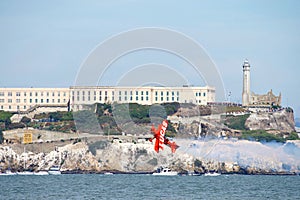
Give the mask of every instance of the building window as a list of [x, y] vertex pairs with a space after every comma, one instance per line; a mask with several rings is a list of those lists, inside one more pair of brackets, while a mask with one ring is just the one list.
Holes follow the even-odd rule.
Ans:
[[167, 91], [167, 96], [169, 96], [169, 91]]
[[161, 101], [163, 101], [163, 97], [161, 97]]
[[158, 97], [155, 97], [155, 101], [158, 101]]
[[133, 99], [132, 95], [131, 97], [130, 95], [130, 101], [134, 100]]
[[78, 95], [77, 97], [77, 101], [80, 101], [80, 99]]
[[168, 98], [167, 96], [166, 101], [169, 101], [169, 97]]
[[121, 96], [119, 96], [119, 101], [121, 101]]
[[88, 96], [88, 101], [90, 101], [90, 96]]
[[63, 94], [64, 98], [66, 96], [66, 92], [64, 92]]
[[35, 96], [38, 96], [38, 92], [35, 92]]
[[163, 96], [163, 91], [161, 91], [161, 96]]
[[127, 91], [123, 92], [126, 94], [124, 95], [127, 95]]
[[138, 96], [138, 91], [136, 91], [136, 96]]
[[174, 101], [174, 95], [172, 98], [172, 101]]
[[60, 103], [60, 99], [58, 99], [58, 103]]
[[123, 92], [119, 91], [119, 95], [123, 94], [121, 93]]
[[146, 91], [146, 95], [150, 94], [148, 93], [150, 92]]
[[55, 96], [55, 94], [56, 93], [52, 92], [52, 96]]
[[88, 95], [90, 95], [90, 91], [88, 91]]
[[43, 96], [43, 92], [41, 92], [41, 96]]
[[16, 92], [16, 96], [20, 96], [20, 92]]
[[144, 95], [144, 93], [145, 92], [141, 91], [141, 95]]
[[205, 91], [203, 94], [204, 98], [206, 95]]
[[63, 99], [63, 103], [66, 103], [66, 99]]
[[26, 105], [24, 105], [24, 109], [26, 109]]
[[26, 92], [24, 92], [24, 96], [26, 96]]
[[46, 99], [46, 103], [49, 103], [49, 99]]
[[40, 103], [43, 103], [43, 99], [39, 100], [42, 102]]
[[55, 103], [55, 99], [52, 99], [52, 103]]
[[20, 99], [16, 99], [16, 103], [20, 103]]
[[136, 101], [138, 101], [138, 96], [136, 96]]
[[49, 96], [49, 92], [46, 93], [47, 97]]
[[12, 99], [8, 99], [8, 103], [12, 103]]
[[141, 96], [141, 100], [142, 102], [144, 98], [142, 97], [144, 96]]
[[3, 110], [3, 105], [1, 105], [1, 109]]
[[126, 97], [125, 95], [124, 100], [127, 101], [127, 96]]
[[32, 96], [32, 92], [30, 92], [30, 96]]
[[96, 96], [94, 96], [94, 101], [96, 101]]
[[60, 96], [60, 92], [58, 92], [58, 96]]
[[11, 109], [11, 105], [9, 105], [9, 109]]
[[82, 95], [85, 95], [85, 91], [82, 91]]
[[4, 99], [0, 99], [0, 103], [4, 103]]
[[12, 96], [12, 92], [8, 92], [8, 96]]
[[172, 91], [172, 95], [173, 97], [175, 93], [173, 92], [175, 91]]
[[149, 99], [147, 95], [146, 97], [146, 101], [150, 100]]
[[38, 99], [35, 99], [35, 103], [38, 103]]
[[4, 92], [0, 92], [0, 96], [4, 96]]
[[32, 103], [32, 99], [30, 99], [30, 103]]
[[155, 93], [156, 97], [158, 94], [158, 92], [156, 90]]
[[80, 94], [79, 90], [78, 92], [77, 90], [77, 96], [81, 95]]

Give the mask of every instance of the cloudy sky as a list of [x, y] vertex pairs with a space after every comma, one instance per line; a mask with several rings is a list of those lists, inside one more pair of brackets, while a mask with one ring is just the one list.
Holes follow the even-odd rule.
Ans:
[[[300, 55], [300, 1], [295, 0], [277, 1], [272, 0], [216, 1], [187, 1], [175, 2], [170, 0], [162, 1], [125, 0], [105, 1], [16, 1], [0, 1], [0, 69], [0, 87], [68, 87], [74, 84], [78, 73], [82, 64], [92, 51], [101, 43], [114, 35], [130, 30], [145, 27], [158, 27], [177, 31], [191, 38], [201, 45], [216, 65], [223, 80], [226, 93], [231, 92], [231, 100], [241, 103], [242, 83], [242, 66], [244, 59], [248, 59], [251, 66], [251, 90], [256, 93], [262, 94], [272, 89], [275, 94], [282, 93], [282, 100], [283, 106], [290, 106], [294, 108], [297, 117], [300, 117], [300, 68], [298, 62]], [[118, 68], [124, 65], [133, 66], [153, 63], [185, 66], [186, 63], [163, 52], [141, 51], [118, 60], [107, 73], [123, 76]], [[194, 85], [203, 85], [203, 81], [191, 77], [190, 83]], [[181, 70], [187, 73], [190, 70]]]

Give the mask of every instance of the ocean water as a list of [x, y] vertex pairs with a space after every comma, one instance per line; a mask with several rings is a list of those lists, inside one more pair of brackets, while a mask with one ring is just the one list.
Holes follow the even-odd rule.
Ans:
[[136, 199], [273, 199], [292, 199], [290, 200], [300, 199], [300, 176], [289, 176], [229, 175], [223, 175], [215, 177], [199, 176], [182, 176], [164, 177], [148, 175], [128, 175], [120, 174], [116, 175], [84, 174], [65, 174], [67, 175], [47, 176], [0, 176], [0, 199], [14, 199], [12, 200], [21, 199], [123, 199], [127, 200]]

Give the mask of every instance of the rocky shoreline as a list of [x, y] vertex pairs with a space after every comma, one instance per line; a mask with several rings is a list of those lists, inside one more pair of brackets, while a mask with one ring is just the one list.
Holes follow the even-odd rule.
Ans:
[[[274, 148], [257, 142], [243, 141], [178, 141], [181, 146], [175, 154], [172, 154], [170, 150], [166, 147], [164, 151], [157, 153], [153, 150], [153, 145], [148, 141], [144, 140], [136, 142], [123, 142], [116, 139], [112, 141], [106, 140], [102, 140], [90, 142], [76, 142], [61, 144], [51, 151], [43, 152], [25, 151], [21, 153], [20, 149], [40, 149], [42, 144], [13, 145], [0, 145], [0, 171], [4, 172], [8, 169], [14, 172], [27, 171], [38, 171], [47, 170], [54, 165], [60, 165], [62, 174], [102, 174], [106, 172], [111, 172], [115, 174], [152, 174], [159, 166], [166, 166], [182, 175], [193, 173], [200, 175], [212, 170], [217, 171], [223, 174], [267, 175], [298, 175], [300, 170], [300, 161], [298, 158], [299, 146], [295, 145], [290, 149], [290, 145], [283, 144]], [[241, 146], [250, 150], [244, 152]], [[257, 154], [253, 153], [253, 148], [257, 149]]]

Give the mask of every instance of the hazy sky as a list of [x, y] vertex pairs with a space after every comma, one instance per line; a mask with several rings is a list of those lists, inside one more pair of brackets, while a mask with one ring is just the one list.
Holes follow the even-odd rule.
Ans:
[[[245, 58], [249, 60], [251, 67], [251, 90], [256, 93], [262, 94], [272, 89], [277, 96], [281, 91], [283, 106], [290, 106], [294, 108], [297, 117], [300, 117], [300, 86], [298, 58], [300, 58], [300, 1], [249, 0], [239, 1], [185, 1], [177, 2], [169, 0], [163, 1], [123, 0], [107, 1], [0, 1], [0, 68], [0, 87], [68, 87], [73, 85], [81, 65], [93, 49], [100, 43], [112, 36], [124, 31], [144, 27], [158, 27], [171, 29], [183, 33], [197, 41], [207, 52], [217, 66], [223, 79], [226, 92], [232, 92], [231, 100], [241, 103], [242, 83], [242, 65]], [[136, 64], [150, 63], [153, 57], [155, 61], [167, 62], [174, 63], [178, 58], [174, 59], [164, 53], [156, 55], [158, 53], [141, 52], [119, 61], [119, 65], [129, 63], [133, 60], [139, 60]], [[192, 80], [191, 83], [195, 85], [202, 85], [202, 81]], [[118, 64], [115, 64], [115, 69], [110, 73], [118, 72]]]

